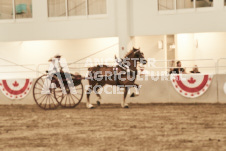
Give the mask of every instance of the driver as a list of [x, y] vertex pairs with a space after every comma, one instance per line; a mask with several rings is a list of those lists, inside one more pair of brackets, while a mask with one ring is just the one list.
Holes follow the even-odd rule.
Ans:
[[[52, 70], [53, 71], [62, 73], [60, 72], [63, 72], [63, 69], [60, 62], [61, 56], [60, 54], [56, 54], [54, 57], [49, 59], [48, 61], [53, 63], [50, 65], [53, 65]], [[48, 71], [51, 71], [51, 67], [50, 70]]]
[[50, 75], [53, 74], [53, 76], [57, 76], [55, 77], [63, 81], [64, 85], [68, 84], [67, 83], [67, 81], [69, 82], [68, 86], [71, 86], [73, 83], [71, 77], [71, 76], [68, 72], [64, 72], [63, 68], [65, 68], [62, 65], [61, 60], [62, 62], [61, 57], [61, 55], [60, 54], [56, 54], [54, 57], [49, 59], [49, 62], [53, 62], [50, 65], [49, 71], [48, 72]]

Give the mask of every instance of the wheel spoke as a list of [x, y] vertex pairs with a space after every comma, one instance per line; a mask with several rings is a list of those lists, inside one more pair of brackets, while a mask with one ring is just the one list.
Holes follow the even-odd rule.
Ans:
[[76, 104], [71, 94], [70, 97], [73, 102], [73, 106]]
[[72, 96], [74, 96], [78, 101], [79, 99], [79, 98], [72, 94]]
[[45, 101], [45, 99], [47, 96], [46, 94], [44, 98], [41, 102], [40, 105], [44, 102], [42, 101]]
[[67, 101], [67, 97], [66, 95], [65, 106], [66, 106]]
[[[47, 101], [46, 101], [44, 109], [46, 109], [47, 103]], [[48, 97], [47, 96], [47, 98], [48, 98]]]
[[57, 106], [55, 105], [53, 97], [52, 96], [50, 97], [52, 102], [55, 107]]
[[42, 89], [41, 88], [37, 88], [37, 87], [35, 88], [42, 91]]
[[42, 87], [44, 86], [39, 83], [36, 84], [40, 85]]
[[33, 95], [34, 99], [38, 106], [44, 109], [54, 109], [58, 107], [59, 105], [60, 104], [54, 101], [56, 99], [53, 96], [53, 94], [42, 94], [43, 89], [45, 90], [49, 90], [49, 87], [51, 83], [51, 80], [47, 79], [47, 77], [48, 76], [44, 75], [40, 77], [39, 77], [34, 84], [33, 91]]
[[[37, 99], [35, 100], [38, 100], [43, 97], [47, 95], [43, 95]], [[41, 94], [40, 93], [40, 95], [41, 95]]]
[[[43, 108], [44, 109], [53, 109], [57, 108], [60, 105], [64, 107], [70, 108], [74, 107], [79, 104], [79, 103], [82, 99], [83, 95], [83, 87], [82, 83], [72, 88], [77, 92], [75, 94], [71, 94], [70, 92], [64, 93], [66, 90], [60, 88], [50, 89], [49, 89], [51, 86], [51, 80], [47, 78], [49, 77], [46, 75], [42, 75], [44, 76], [39, 77], [36, 81], [33, 88], [33, 94], [35, 101], [39, 107]], [[58, 84], [59, 81], [60, 86], [63, 86], [61, 79], [56, 78]], [[47, 94], [41, 93], [45, 90], [53, 93]], [[73, 73], [72, 76], [74, 76]]]

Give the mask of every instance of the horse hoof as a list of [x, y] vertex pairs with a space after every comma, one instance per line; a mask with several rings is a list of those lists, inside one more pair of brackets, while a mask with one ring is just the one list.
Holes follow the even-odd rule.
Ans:
[[124, 108], [128, 108], [130, 107], [126, 105], [125, 107], [124, 105]]
[[96, 102], [99, 107], [101, 103], [100, 102], [100, 101], [98, 101]]
[[94, 106], [91, 104], [90, 104], [86, 106], [88, 107], [86, 108], [90, 109], [94, 109]]
[[129, 96], [131, 97], [135, 97], [135, 94], [133, 93]]

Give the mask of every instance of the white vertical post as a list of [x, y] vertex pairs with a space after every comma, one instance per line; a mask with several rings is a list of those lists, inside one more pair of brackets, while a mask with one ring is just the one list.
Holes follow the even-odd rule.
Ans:
[[65, 0], [65, 5], [66, 13], [66, 17], [68, 17], [68, 0]]
[[129, 13], [130, 7], [130, 0], [116, 0], [117, 15], [116, 22], [117, 34], [119, 38], [119, 57], [123, 58], [128, 51], [133, 47], [133, 41], [131, 37], [130, 36], [130, 11]]
[[174, 0], [174, 11], [178, 10], [177, 9], [177, 0]]
[[195, 10], [196, 8], [196, 0], [193, 0], [193, 6]]
[[221, 10], [225, 7], [224, 4], [225, 1], [223, 0], [214, 0], [213, 3], [213, 7], [216, 9]]
[[16, 18], [15, 15], [16, 11], [15, 10], [15, 0], [12, 0], [13, 6], [13, 18], [14, 22]]
[[[165, 55], [165, 58], [163, 59], [167, 60], [167, 52], [168, 54], [167, 48], [168, 50], [167, 45], [168, 41], [167, 40], [167, 35], [164, 35], [163, 47]], [[168, 61], [165, 61], [165, 66], [164, 64], [165, 68], [166, 73], [168, 69], [167, 70], [167, 65]]]
[[86, 15], [88, 18], [89, 12], [89, 11], [88, 8], [89, 10], [88, 4], [88, 0], [86, 0]]

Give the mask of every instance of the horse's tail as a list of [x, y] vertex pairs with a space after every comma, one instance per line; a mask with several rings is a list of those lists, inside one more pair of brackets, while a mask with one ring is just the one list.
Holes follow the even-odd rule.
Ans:
[[92, 71], [94, 67], [90, 67], [89, 66], [88, 71]]

